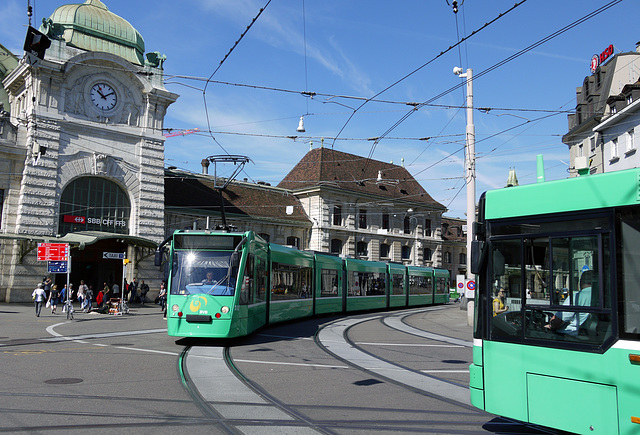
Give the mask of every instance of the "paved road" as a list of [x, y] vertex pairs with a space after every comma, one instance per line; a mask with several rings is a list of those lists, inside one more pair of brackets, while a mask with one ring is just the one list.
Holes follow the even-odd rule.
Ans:
[[402, 433], [485, 433], [501, 429], [499, 420], [468, 405], [468, 365], [471, 360], [471, 330], [466, 324], [466, 313], [455, 306], [386, 315], [372, 313], [344, 318], [323, 318], [279, 325], [234, 342], [176, 340], [166, 335], [165, 323], [157, 306], [133, 307], [131, 316], [115, 316], [77, 313], [74, 321], [43, 311], [43, 317], [36, 318], [30, 305], [0, 304], [0, 398], [0, 432], [49, 433], [55, 431], [97, 431], [101, 433], [172, 433], [188, 431], [194, 433]]

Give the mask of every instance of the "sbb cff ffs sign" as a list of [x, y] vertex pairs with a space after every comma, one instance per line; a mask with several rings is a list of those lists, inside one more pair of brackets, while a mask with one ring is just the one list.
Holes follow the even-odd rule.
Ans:
[[37, 261], [69, 261], [69, 244], [65, 243], [38, 243], [37, 254]]

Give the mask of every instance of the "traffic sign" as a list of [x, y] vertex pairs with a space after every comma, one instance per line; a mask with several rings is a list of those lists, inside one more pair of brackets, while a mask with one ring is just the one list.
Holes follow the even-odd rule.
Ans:
[[53, 273], [51, 274], [60, 273], [67, 273], [68, 271], [68, 261], [48, 261], [48, 273]]
[[475, 290], [475, 281], [471, 280], [470, 279], [467, 283], [467, 289], [473, 291]]
[[103, 259], [117, 259], [121, 260], [126, 258], [126, 253], [105, 252], [104, 252], [103, 253]]
[[69, 244], [65, 243], [38, 243], [37, 252], [37, 261], [68, 261], [69, 257]]

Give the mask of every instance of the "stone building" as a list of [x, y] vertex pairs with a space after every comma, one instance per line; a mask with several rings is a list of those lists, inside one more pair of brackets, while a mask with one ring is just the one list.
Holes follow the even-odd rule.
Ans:
[[[12, 55], [0, 62], [0, 100], [6, 103], [0, 114], [0, 301], [15, 302], [30, 301], [33, 288], [49, 272], [46, 261], [37, 261], [37, 243], [62, 242], [71, 245], [71, 282], [77, 285], [81, 278], [97, 289], [137, 277], [156, 289], [167, 272], [153, 265], [153, 253], [156, 246], [176, 229], [212, 229], [222, 224], [223, 210], [226, 222], [240, 230], [253, 230], [270, 242], [358, 258], [446, 268], [454, 275], [465, 269], [461, 254], [466, 248], [458, 241], [462, 225], [442, 218], [446, 207], [434, 200], [404, 167], [322, 147], [310, 150], [278, 186], [234, 180], [222, 190], [214, 176], [164, 168], [164, 136], [162, 131], [165, 112], [179, 96], [166, 90], [163, 84], [163, 57], [159, 52], [146, 53], [143, 37], [126, 20], [114, 14], [99, 0], [88, 0], [84, 3], [59, 6], [39, 29], [52, 41], [42, 59], [29, 54], [20, 60]], [[66, 274], [52, 275], [59, 285], [66, 281]], [[125, 269], [122, 258], [132, 261]]]
[[592, 74], [584, 79], [582, 85], [576, 89], [576, 107], [575, 112], [568, 115], [568, 131], [562, 138], [563, 143], [568, 146], [570, 162], [570, 176], [577, 176], [579, 169], [588, 169], [592, 173], [601, 173], [605, 171], [605, 149], [601, 130], [595, 131], [594, 128], [617, 107], [611, 104], [610, 98], [618, 96], [626, 85], [634, 83], [640, 78], [640, 46], [636, 46], [636, 52], [623, 52], [615, 54], [612, 44], [600, 54], [593, 57], [591, 68]]
[[[122, 282], [123, 261], [103, 261], [106, 253], [122, 253], [133, 262], [127, 278], [137, 275], [152, 279], [161, 277], [149, 258], [149, 252], [164, 236], [164, 151], [163, 120], [167, 109], [179, 96], [164, 89], [162, 59], [157, 53], [145, 53], [144, 39], [126, 20], [114, 14], [99, 0], [88, 0], [83, 4], [62, 5], [45, 21], [39, 30], [52, 40], [43, 60], [28, 54], [5, 76], [2, 83], [10, 104], [8, 121], [4, 115], [0, 167], [0, 189], [4, 203], [1, 225], [0, 266], [3, 272], [0, 278], [0, 301], [30, 301], [30, 291], [47, 271], [47, 262], [37, 260], [35, 247], [38, 242], [68, 241], [72, 246], [72, 270], [77, 279], [85, 279], [96, 287]], [[66, 280], [66, 276], [57, 274], [57, 281]]]

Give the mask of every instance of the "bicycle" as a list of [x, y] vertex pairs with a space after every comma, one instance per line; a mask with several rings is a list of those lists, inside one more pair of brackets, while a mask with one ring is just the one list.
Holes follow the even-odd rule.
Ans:
[[65, 303], [65, 309], [67, 316], [67, 320], [74, 320], [74, 308], [72, 304], [70, 299], [67, 299]]

